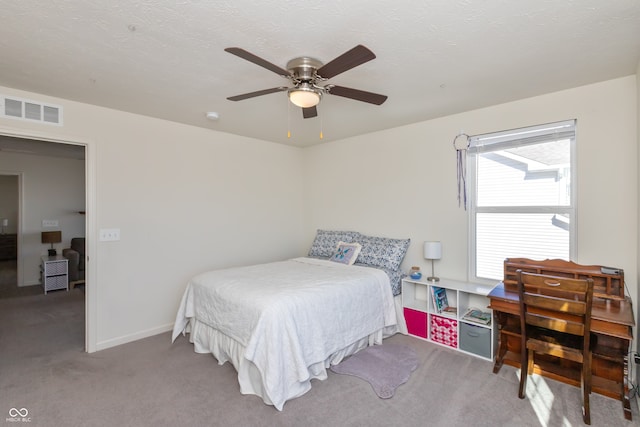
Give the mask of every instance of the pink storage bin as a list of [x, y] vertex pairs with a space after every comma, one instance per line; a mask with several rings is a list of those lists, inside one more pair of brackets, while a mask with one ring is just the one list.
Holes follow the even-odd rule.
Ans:
[[458, 343], [457, 320], [434, 315], [430, 315], [430, 337], [432, 341], [457, 349]]

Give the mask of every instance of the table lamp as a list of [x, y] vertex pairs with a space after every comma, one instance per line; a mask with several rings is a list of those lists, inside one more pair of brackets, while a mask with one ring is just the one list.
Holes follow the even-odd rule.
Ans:
[[432, 264], [432, 272], [431, 276], [427, 278], [427, 281], [432, 282], [438, 282], [440, 279], [434, 275], [434, 260], [441, 259], [442, 253], [441, 241], [425, 241], [424, 244], [424, 258], [430, 260]]
[[8, 226], [8, 219], [4, 218], [6, 219], [2, 219], [2, 234], [5, 234], [5, 230]]
[[41, 233], [41, 241], [43, 244], [50, 243], [52, 247], [48, 251], [48, 256], [56, 256], [56, 249], [53, 248], [53, 244], [61, 242], [61, 231], [48, 231]]

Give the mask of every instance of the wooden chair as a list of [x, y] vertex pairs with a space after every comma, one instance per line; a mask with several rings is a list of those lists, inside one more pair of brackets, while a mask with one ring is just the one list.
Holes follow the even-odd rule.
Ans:
[[572, 361], [581, 365], [581, 386], [583, 397], [583, 419], [585, 424], [590, 424], [590, 416], [589, 395], [591, 391], [591, 364], [592, 358], [590, 342], [591, 314], [593, 291], [593, 279], [576, 279], [529, 273], [518, 270], [517, 277], [520, 306], [521, 344], [521, 372], [519, 396], [522, 400], [525, 396], [527, 378], [534, 369], [534, 354], [543, 354]]

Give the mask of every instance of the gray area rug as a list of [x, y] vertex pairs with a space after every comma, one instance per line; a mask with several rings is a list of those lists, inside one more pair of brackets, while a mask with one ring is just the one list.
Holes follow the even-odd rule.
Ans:
[[418, 359], [414, 350], [408, 346], [395, 344], [382, 344], [368, 347], [329, 369], [335, 373], [355, 376], [369, 382], [375, 392], [380, 398], [387, 399], [393, 397], [397, 387], [407, 382], [411, 374], [418, 367]]

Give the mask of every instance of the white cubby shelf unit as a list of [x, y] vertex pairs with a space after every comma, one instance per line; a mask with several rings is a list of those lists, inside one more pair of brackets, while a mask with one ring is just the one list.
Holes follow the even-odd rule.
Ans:
[[[437, 282], [430, 282], [423, 279], [418, 280], [406, 278], [402, 282], [402, 305], [409, 335], [419, 338], [488, 360], [493, 360], [497, 346], [493, 314], [488, 307], [490, 301], [487, 296], [495, 285], [487, 285], [444, 279]], [[445, 289], [449, 307], [455, 307], [456, 311], [438, 311], [432, 298], [432, 291], [433, 287]], [[464, 319], [464, 315], [472, 308], [491, 314], [491, 321], [487, 324]]]

